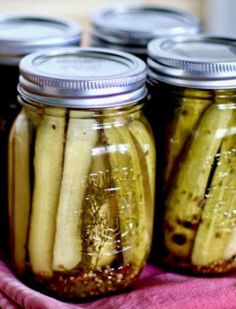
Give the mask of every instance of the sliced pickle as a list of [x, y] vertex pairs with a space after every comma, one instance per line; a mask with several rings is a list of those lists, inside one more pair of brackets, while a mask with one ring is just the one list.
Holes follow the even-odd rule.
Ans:
[[30, 204], [30, 157], [31, 135], [32, 134], [28, 119], [22, 111], [17, 118], [13, 126], [10, 137], [9, 152], [9, 174], [10, 178], [9, 189], [9, 210], [11, 235], [14, 235], [11, 240], [11, 246], [14, 265], [18, 273], [23, 273], [25, 266], [26, 249]]
[[155, 161], [156, 163], [155, 147], [153, 138], [148, 129], [142, 122], [137, 120], [133, 120], [132, 122], [131, 120], [128, 126], [129, 130], [134, 138], [136, 139], [141, 149], [145, 156], [145, 159], [149, 177], [149, 183], [153, 200], [154, 200], [155, 188]]
[[225, 137], [222, 143], [218, 161], [209, 192], [202, 214], [200, 224], [195, 238], [192, 255], [192, 264], [200, 266], [206, 266], [212, 263], [232, 258], [236, 254], [235, 233], [235, 213], [236, 197], [235, 193], [236, 183], [236, 138], [235, 134], [231, 136]]
[[13, 245], [14, 239], [14, 223], [13, 219], [14, 203], [14, 194], [15, 196], [14, 189], [14, 176], [15, 154], [15, 122], [12, 127], [9, 135], [8, 154], [9, 159], [8, 160], [8, 215], [9, 221], [10, 237], [10, 241], [11, 251], [15, 250], [14, 249]]
[[29, 255], [32, 268], [34, 273], [39, 275], [48, 276], [52, 276], [52, 257], [56, 223], [56, 216], [60, 190], [62, 173], [64, 147], [65, 127], [65, 111], [63, 116], [55, 117], [45, 114], [37, 129], [35, 145], [34, 166], [34, 185], [29, 240]]
[[117, 191], [117, 200], [120, 223], [121, 241], [124, 265], [134, 264], [139, 266], [142, 265], [147, 254], [148, 241], [149, 237], [147, 228], [147, 224], [145, 204], [145, 195], [143, 185], [142, 173], [140, 164], [138, 154], [131, 136], [127, 127], [123, 126], [105, 125], [105, 134], [109, 147], [110, 164], [111, 164], [114, 180]]
[[96, 121], [89, 119], [77, 119], [73, 112], [70, 112], [70, 116], [66, 140], [65, 156], [61, 188], [57, 217], [55, 243], [53, 254], [53, 270], [60, 271], [72, 270], [74, 268], [80, 263], [82, 256], [81, 220], [82, 204], [87, 184], [86, 181], [89, 171], [92, 159], [92, 148], [96, 145], [97, 139]]
[[154, 209], [154, 205], [155, 173], [155, 151], [154, 142], [147, 129], [145, 125], [139, 121], [135, 120], [130, 122], [128, 126], [130, 132], [137, 150], [142, 171], [143, 175], [143, 184], [145, 196], [145, 202], [147, 223], [147, 227], [149, 232], [150, 238], [150, 243], [152, 240], [153, 227]]
[[175, 168], [180, 155], [183, 150], [184, 146], [191, 135], [193, 131], [201, 117], [201, 116], [206, 109], [212, 102], [209, 100], [198, 99], [190, 96], [196, 96], [195, 92], [192, 94], [191, 90], [188, 91], [186, 90], [183, 97], [179, 107], [176, 111], [173, 119], [167, 133], [168, 135], [166, 147], [167, 154], [166, 161], [167, 163], [165, 168], [164, 175], [165, 190], [168, 190], [169, 184], [174, 167]]

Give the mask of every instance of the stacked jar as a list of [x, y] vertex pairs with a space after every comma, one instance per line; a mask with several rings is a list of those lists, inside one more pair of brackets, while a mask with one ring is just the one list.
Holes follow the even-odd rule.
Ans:
[[122, 290], [133, 284], [145, 264], [151, 246], [153, 217], [155, 164], [155, 149], [150, 127], [142, 113], [142, 109], [147, 93], [146, 84], [146, 65], [141, 59], [125, 53], [103, 49], [83, 48], [69, 48], [36, 53], [25, 57], [20, 64], [20, 101], [23, 108], [13, 125], [9, 142], [9, 204], [11, 235], [11, 254], [15, 270], [22, 279], [46, 292], [59, 297], [92, 297]]
[[17, 86], [19, 75], [18, 65], [20, 60], [25, 55], [38, 50], [53, 47], [72, 46], [80, 44], [81, 36], [81, 28], [76, 23], [63, 19], [49, 18], [41, 16], [19, 15], [5, 15], [0, 15], [0, 57], [1, 79], [1, 94], [0, 117], [0, 201], [1, 205], [0, 210], [0, 226], [1, 230], [0, 237], [0, 247], [6, 247], [8, 236], [6, 224], [7, 220], [7, 150], [8, 138], [11, 126], [20, 108], [17, 102]]
[[122, 6], [113, 6], [97, 10], [93, 15], [91, 19], [92, 26], [90, 40], [90, 45], [100, 47], [112, 48], [131, 53], [145, 60], [147, 56], [147, 52], [146, 48], [148, 43], [153, 39], [179, 35], [190, 35], [197, 34], [200, 30], [200, 24], [197, 18], [189, 13], [173, 9], [156, 6], [134, 5], [124, 5]]
[[160, 222], [159, 239], [161, 247], [161, 262], [175, 270], [179, 270], [203, 274], [218, 274], [236, 269], [236, 206], [235, 202], [236, 182], [236, 121], [236, 63], [235, 40], [231, 39], [203, 36], [188, 37], [154, 40], [148, 47], [149, 81], [151, 93], [151, 107], [157, 106], [158, 110], [152, 119], [164, 127], [164, 131], [156, 132], [156, 139], [162, 154], [162, 185], [163, 209], [159, 211]]

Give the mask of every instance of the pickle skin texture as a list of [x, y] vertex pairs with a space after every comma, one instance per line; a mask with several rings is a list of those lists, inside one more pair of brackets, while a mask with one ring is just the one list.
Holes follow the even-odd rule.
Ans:
[[219, 133], [226, 129], [230, 120], [232, 113], [231, 109], [219, 109], [214, 107], [205, 112], [186, 150], [186, 155], [182, 161], [165, 203], [166, 210], [165, 215], [165, 224], [164, 231], [165, 245], [168, 251], [176, 256], [187, 258], [190, 256], [197, 227], [200, 221], [203, 201], [208, 180], [214, 159], [222, 141], [222, 137]]
[[82, 206], [83, 200], [87, 184], [85, 183], [86, 177], [88, 174], [92, 159], [92, 150], [97, 141], [97, 133], [95, 128], [96, 122], [95, 120], [85, 119], [73, 119], [73, 115], [70, 111], [70, 118], [68, 126], [63, 173], [57, 218], [55, 242], [53, 256], [53, 270], [58, 271], [72, 270], [80, 263], [82, 256], [81, 220]]
[[65, 123], [65, 117], [54, 117], [46, 115], [45, 114], [37, 129], [35, 145], [34, 168], [35, 181], [33, 193], [32, 211], [29, 238], [29, 256], [33, 272], [38, 275], [48, 276], [48, 277], [52, 276], [52, 257], [56, 223], [56, 217], [61, 181], [64, 145]]
[[154, 212], [155, 192], [154, 193], [155, 187], [155, 152], [154, 141], [147, 130], [144, 124], [137, 120], [134, 120], [129, 123], [128, 127], [132, 137], [137, 150], [141, 167], [143, 174], [143, 184], [145, 196], [146, 213], [147, 223], [147, 227], [149, 232], [149, 236], [150, 242], [152, 241], [153, 227]]
[[28, 224], [30, 208], [30, 155], [31, 133], [31, 129], [28, 120], [23, 112], [21, 112], [15, 121], [10, 138], [9, 157], [9, 165], [13, 164], [12, 169], [9, 170], [10, 174], [9, 193], [10, 221], [13, 221], [10, 223], [11, 233], [13, 233], [11, 248], [13, 257], [14, 265], [18, 273], [23, 273], [25, 267], [25, 263], [27, 239]]
[[147, 130], [147, 129], [143, 123], [137, 120], [134, 120], [129, 123], [128, 127], [130, 132], [136, 139], [145, 156], [145, 159], [148, 171], [149, 179], [149, 183], [151, 191], [152, 198], [154, 201], [155, 189], [155, 167], [156, 159], [154, 141]]
[[236, 161], [235, 154], [230, 156], [232, 149], [235, 149], [236, 141], [236, 135], [223, 138], [219, 160], [213, 178], [208, 198], [205, 203], [200, 224], [197, 232], [193, 248], [192, 256], [191, 260], [194, 265], [205, 266], [209, 265], [214, 262], [218, 262], [223, 260], [232, 258], [236, 253], [234, 218], [232, 215], [235, 209], [236, 201], [235, 193], [236, 175]]
[[202, 100], [184, 97], [181, 103], [181, 105], [176, 112], [173, 122], [170, 128], [168, 133], [167, 146], [167, 156], [166, 161], [167, 163], [164, 172], [164, 178], [165, 190], [167, 190], [169, 186], [169, 182], [171, 179], [172, 172], [176, 162], [182, 151], [185, 144], [189, 138], [192, 132], [196, 126], [200, 118], [204, 111], [211, 102], [206, 100], [203, 105]]
[[[122, 251], [124, 265], [134, 264], [138, 266], [142, 265], [147, 254], [149, 241], [149, 236], [148, 234], [145, 204], [143, 183], [141, 169], [137, 152], [130, 134], [127, 127], [123, 126], [118, 127], [112, 126], [105, 128], [105, 134], [109, 145], [115, 149], [109, 153], [112, 170], [127, 169], [134, 172], [134, 179], [123, 180], [119, 177], [115, 177], [115, 185], [118, 190], [117, 195], [117, 202], [119, 211], [120, 227]], [[118, 148], [127, 145], [127, 149], [121, 150]]]

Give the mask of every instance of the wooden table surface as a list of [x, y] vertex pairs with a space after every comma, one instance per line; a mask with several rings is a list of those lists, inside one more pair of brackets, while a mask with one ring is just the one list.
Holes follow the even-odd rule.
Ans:
[[97, 8], [105, 5], [135, 3], [141, 3], [161, 5], [171, 7], [188, 10], [196, 13], [201, 16], [201, 2], [205, 0], [128, 0], [130, 1], [124, 0], [0, 0], [0, 12], [15, 13], [26, 13], [47, 14], [55, 16], [60, 16], [69, 17], [76, 20], [80, 22], [82, 26], [88, 29], [89, 25], [89, 17], [92, 11], [96, 10]]

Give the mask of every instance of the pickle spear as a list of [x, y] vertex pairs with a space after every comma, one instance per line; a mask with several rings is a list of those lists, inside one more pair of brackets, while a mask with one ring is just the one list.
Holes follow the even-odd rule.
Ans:
[[8, 158], [9, 156], [8, 165], [8, 216], [9, 220], [10, 238], [10, 246], [13, 253], [14, 247], [13, 248], [14, 238], [13, 240], [14, 233], [13, 231], [14, 227], [13, 215], [14, 207], [14, 194], [15, 196], [14, 189], [14, 179], [15, 175], [14, 174], [15, 156], [14, 151], [15, 153], [15, 125], [16, 119], [12, 127], [9, 135], [8, 152]]
[[148, 130], [142, 122], [137, 120], [131, 120], [128, 126], [129, 130], [134, 138], [136, 139], [145, 156], [145, 159], [147, 167], [149, 178], [149, 183], [153, 200], [154, 200], [155, 186], [155, 162], [156, 160], [155, 155], [155, 151], [154, 142], [153, 138]]
[[165, 244], [168, 251], [179, 257], [186, 258], [190, 256], [193, 242], [200, 219], [207, 185], [213, 163], [218, 150], [222, 141], [222, 135], [226, 130], [233, 111], [228, 109], [214, 107], [207, 110], [204, 114], [186, 150], [186, 154], [181, 163], [178, 171], [165, 203], [166, 208], [165, 217]]
[[84, 256], [83, 254], [82, 264], [88, 265], [93, 270], [101, 268], [111, 264], [116, 256], [116, 234], [119, 228], [116, 223], [116, 218], [118, 218], [116, 203], [112, 189], [114, 185], [112, 183], [110, 175], [109, 156], [104, 150], [105, 146], [97, 145], [96, 150], [97, 154], [94, 154], [93, 156], [88, 185], [83, 203], [82, 224], [83, 250]]
[[56, 217], [60, 188], [62, 171], [65, 129], [65, 113], [63, 110], [61, 117], [55, 117], [45, 114], [37, 129], [35, 145], [34, 166], [34, 184], [32, 208], [31, 220], [29, 238], [29, 255], [32, 268], [34, 273], [39, 275], [50, 276], [52, 275], [52, 256], [55, 233]]
[[149, 242], [149, 235], [148, 235], [146, 214], [144, 192], [141, 168], [137, 151], [127, 127], [125, 126], [116, 126], [112, 125], [109, 127], [105, 126], [105, 135], [110, 148], [109, 154], [115, 185], [117, 189], [117, 201], [119, 212], [120, 226], [122, 250], [124, 265], [132, 263], [138, 266], [142, 264], [147, 253], [147, 249]]
[[155, 188], [155, 151], [154, 142], [148, 131], [144, 124], [139, 121], [135, 120], [129, 123], [128, 127], [132, 137], [139, 156], [139, 162], [140, 162], [143, 175], [143, 184], [145, 195], [146, 213], [147, 223], [147, 227], [149, 232], [150, 238], [150, 243], [152, 240], [153, 227], [154, 209], [154, 200], [155, 196], [154, 192]]
[[166, 161], [167, 163], [164, 172], [164, 177], [165, 189], [168, 189], [170, 178], [174, 168], [176, 164], [176, 161], [179, 157], [182, 151], [184, 146], [198, 122], [205, 109], [212, 103], [208, 99], [202, 100], [204, 99], [191, 98], [194, 94], [196, 97], [195, 90], [193, 94], [191, 94], [191, 90], [187, 91], [186, 89], [181, 102], [179, 107], [176, 111], [173, 119], [167, 133], [167, 137], [166, 154], [167, 152]]
[[10, 138], [9, 151], [9, 173], [10, 177], [9, 190], [9, 199], [10, 215], [12, 221], [10, 225], [12, 237], [12, 241], [11, 245], [14, 264], [18, 273], [23, 273], [25, 265], [26, 248], [28, 225], [30, 206], [30, 156], [31, 134], [31, 130], [28, 119], [22, 111], [17, 118], [14, 124]]
[[192, 254], [192, 264], [200, 266], [206, 266], [212, 263], [232, 258], [236, 253], [235, 236], [230, 240], [231, 235], [234, 235], [235, 221], [235, 208], [236, 198], [235, 194], [236, 182], [236, 158], [235, 154], [236, 150], [236, 136], [232, 135], [224, 138], [219, 156], [219, 160], [214, 175], [210, 190], [208, 199], [207, 199], [202, 213], [201, 222], [198, 229], [194, 243]]
[[97, 139], [96, 121], [91, 119], [77, 119], [73, 112], [70, 112], [70, 115], [66, 140], [65, 155], [62, 181], [57, 218], [55, 242], [53, 256], [53, 269], [57, 271], [70, 270], [74, 268], [80, 263], [82, 256], [81, 220], [82, 204], [87, 184], [86, 182], [92, 159], [92, 148], [96, 145]]

